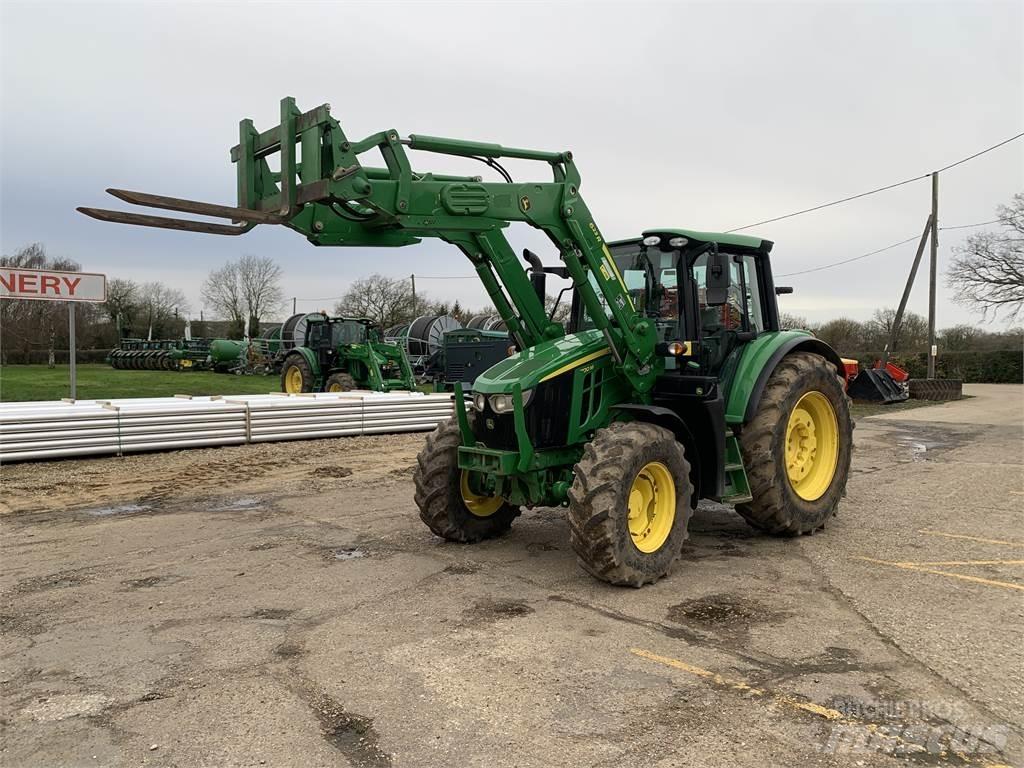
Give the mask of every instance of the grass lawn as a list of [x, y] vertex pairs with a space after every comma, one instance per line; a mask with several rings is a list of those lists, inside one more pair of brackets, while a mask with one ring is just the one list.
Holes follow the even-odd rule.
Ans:
[[[223, 395], [262, 394], [280, 390], [280, 381], [278, 376], [240, 376], [203, 371], [188, 372], [132, 370], [116, 370], [105, 364], [78, 364], [77, 369], [77, 398], [82, 399], [96, 399], [171, 396], [178, 394], [199, 395]], [[70, 396], [68, 365], [59, 365], [52, 369], [43, 365], [0, 365], [0, 401], [56, 400]]]

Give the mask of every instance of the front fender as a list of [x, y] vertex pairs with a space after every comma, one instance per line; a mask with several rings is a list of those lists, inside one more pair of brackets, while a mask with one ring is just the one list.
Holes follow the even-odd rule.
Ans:
[[740, 350], [740, 359], [730, 382], [726, 410], [726, 423], [732, 425], [743, 425], [750, 421], [754, 416], [769, 378], [777, 365], [787, 354], [799, 351], [805, 351], [822, 355], [836, 368], [837, 374], [841, 374], [843, 366], [840, 356], [828, 344], [805, 331], [783, 331], [763, 334]]

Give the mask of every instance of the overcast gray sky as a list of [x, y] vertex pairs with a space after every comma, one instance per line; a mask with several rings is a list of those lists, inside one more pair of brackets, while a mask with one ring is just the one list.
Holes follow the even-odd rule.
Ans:
[[[400, 249], [318, 249], [284, 228], [260, 227], [240, 239], [102, 224], [77, 214], [74, 206], [124, 207], [102, 192], [111, 186], [233, 204], [235, 177], [228, 155], [241, 117], [252, 117], [261, 130], [276, 124], [279, 99], [292, 94], [304, 110], [328, 101], [351, 139], [386, 128], [555, 150], [573, 149], [583, 176], [582, 191], [607, 238], [625, 238], [654, 225], [722, 231], [937, 169], [1024, 130], [1024, 2], [902, 3], [410, 3], [21, 3], [2, 1], [2, 130], [0, 240], [4, 254], [38, 240], [53, 254], [75, 258], [88, 270], [143, 281], [159, 279], [184, 291], [198, 317], [200, 285], [208, 270], [243, 253], [272, 256], [286, 269], [285, 291], [309, 311], [330, 305], [352, 280], [375, 270], [390, 275], [470, 275], [460, 252], [437, 242]], [[775, 241], [774, 266], [780, 274], [852, 257], [919, 234], [930, 206], [930, 184], [924, 182], [749, 231]], [[779, 280], [797, 291], [780, 299], [782, 309], [818, 321], [841, 315], [864, 319], [879, 305], [896, 306], [913, 254], [913, 243], [844, 267]], [[945, 227], [993, 219], [995, 206], [1024, 188], [1024, 139], [942, 174], [940, 220]], [[422, 281], [420, 290], [477, 307], [487, 298], [475, 280]], [[941, 285], [938, 324], [981, 321], [953, 303]], [[551, 264], [558, 258], [535, 231], [514, 229], [512, 245], [533, 247]], [[940, 236], [940, 270], [952, 246], [973, 230], [956, 230]], [[417, 169], [469, 170], [418, 154]], [[927, 288], [921, 279], [910, 308], [926, 312]], [[529, 167], [512, 165], [518, 179]]]

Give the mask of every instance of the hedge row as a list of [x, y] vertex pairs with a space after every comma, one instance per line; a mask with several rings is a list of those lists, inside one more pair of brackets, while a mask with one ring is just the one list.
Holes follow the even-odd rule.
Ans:
[[[4, 350], [2, 357], [3, 364], [17, 365], [32, 364], [47, 365], [49, 354], [47, 350], [31, 350], [27, 354], [22, 350]], [[110, 348], [77, 350], [76, 359], [78, 363], [103, 363], [110, 352]], [[56, 364], [63, 365], [69, 363], [69, 355], [67, 350], [55, 350], [54, 356]]]
[[[945, 379], [957, 379], [971, 383], [1024, 383], [1024, 352], [1011, 350], [986, 351], [940, 352], [936, 360], [936, 378]], [[925, 378], [927, 374], [927, 353], [895, 359], [892, 361], [909, 371], [911, 378]]]

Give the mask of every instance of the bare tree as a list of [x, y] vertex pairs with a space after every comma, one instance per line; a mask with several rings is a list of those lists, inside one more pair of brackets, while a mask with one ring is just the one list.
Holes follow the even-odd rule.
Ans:
[[283, 291], [281, 287], [282, 270], [271, 258], [244, 255], [237, 260], [227, 262], [223, 267], [211, 271], [200, 290], [205, 305], [232, 322], [231, 335], [241, 336], [248, 317], [250, 335], [258, 335], [261, 319], [280, 310], [283, 302]]
[[139, 293], [139, 285], [133, 281], [125, 279], [113, 278], [107, 282], [107, 300], [103, 307], [104, 311], [117, 330], [119, 337], [124, 330], [125, 335], [130, 335], [133, 319], [138, 309]]
[[559, 295], [545, 294], [544, 305], [545, 313], [550, 317], [552, 321], [563, 325], [568, 322], [571, 314], [571, 307], [572, 303], [571, 294], [568, 290], [565, 294]]
[[995, 319], [1001, 312], [1010, 320], [1015, 320], [1024, 308], [1024, 193], [1016, 193], [1009, 205], [1001, 205], [997, 210], [1001, 231], [977, 233], [969, 236], [964, 243], [954, 248], [955, 258], [946, 274], [947, 285], [954, 290], [954, 301], [980, 311], [983, 317]]
[[222, 267], [211, 271], [201, 288], [201, 295], [204, 305], [231, 322], [228, 336], [240, 338], [244, 331], [246, 308], [238, 264], [229, 261]]
[[[905, 312], [902, 318], [895, 346], [901, 353], [907, 354], [925, 350], [927, 346], [928, 328], [927, 318], [913, 312]], [[864, 340], [869, 351], [875, 354], [880, 354], [891, 339], [896, 312], [893, 308], [876, 309], [871, 319], [864, 324]]]
[[256, 337], [259, 333], [261, 318], [279, 311], [283, 303], [283, 291], [281, 287], [282, 270], [271, 258], [243, 255], [236, 264], [245, 308], [249, 318], [249, 334]]
[[154, 338], [178, 333], [177, 324], [181, 314], [187, 311], [188, 305], [182, 292], [168, 287], [159, 282], [148, 282], [139, 287], [139, 317], [146, 329], [146, 333]]
[[787, 330], [796, 329], [802, 329], [806, 330], [810, 328], [810, 324], [807, 318], [789, 313], [781, 312], [779, 316], [780, 327]]
[[847, 318], [837, 318], [821, 325], [815, 331], [816, 335], [843, 355], [849, 356], [861, 350], [863, 343], [864, 330], [862, 324], [855, 320]]
[[[411, 285], [408, 280], [391, 278], [378, 274], [374, 274], [355, 281], [336, 304], [334, 310], [337, 314], [371, 319], [385, 329], [395, 325], [411, 321], [416, 315], [412, 294]], [[425, 300], [421, 298], [418, 304], [423, 304]]]

